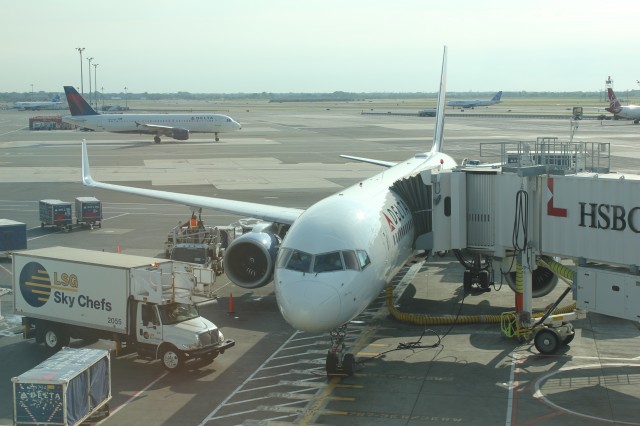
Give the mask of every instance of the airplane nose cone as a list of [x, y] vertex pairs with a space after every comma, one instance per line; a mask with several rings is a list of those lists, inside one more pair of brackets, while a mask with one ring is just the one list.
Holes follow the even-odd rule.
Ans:
[[287, 322], [296, 329], [309, 332], [322, 332], [330, 330], [340, 325], [335, 323], [340, 319], [341, 305], [340, 296], [334, 288], [320, 281], [308, 280], [293, 281], [287, 282], [280, 280], [276, 282], [276, 296], [281, 313]]

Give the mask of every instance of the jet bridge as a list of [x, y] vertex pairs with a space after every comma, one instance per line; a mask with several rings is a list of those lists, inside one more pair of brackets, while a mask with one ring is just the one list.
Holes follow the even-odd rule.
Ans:
[[534, 142], [481, 144], [481, 157], [496, 156], [496, 165], [464, 165], [453, 170], [433, 170], [420, 176], [432, 197], [431, 231], [417, 236], [415, 247], [437, 251], [464, 248], [480, 256], [493, 259], [494, 268], [506, 271], [513, 265], [512, 276], [516, 278], [516, 315], [518, 327], [531, 335], [539, 352], [552, 353], [573, 339], [573, 329], [566, 316], [559, 319], [549, 314], [541, 320], [535, 319], [531, 308], [537, 282], [545, 279], [535, 276], [536, 271], [558, 270], [548, 264], [560, 259], [571, 264], [563, 275], [571, 280], [571, 289], [578, 308], [635, 321], [640, 321], [640, 176], [610, 172], [610, 147], [609, 143], [561, 142], [554, 138], [539, 138]]

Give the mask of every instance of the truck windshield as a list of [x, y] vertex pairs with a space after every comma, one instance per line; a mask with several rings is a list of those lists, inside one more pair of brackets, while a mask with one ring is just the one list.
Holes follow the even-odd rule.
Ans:
[[157, 306], [161, 318], [162, 324], [167, 325], [178, 323], [199, 317], [199, 313], [194, 305], [178, 303], [172, 303], [170, 304]]

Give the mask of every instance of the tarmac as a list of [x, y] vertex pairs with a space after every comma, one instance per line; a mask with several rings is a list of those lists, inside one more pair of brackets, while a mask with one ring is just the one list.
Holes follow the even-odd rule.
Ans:
[[[195, 425], [378, 425], [472, 424], [483, 425], [639, 425], [640, 379], [640, 330], [638, 323], [590, 313], [573, 322], [577, 337], [557, 355], [541, 356], [532, 344], [503, 337], [498, 324], [414, 326], [391, 318], [383, 295], [350, 326], [348, 342], [357, 359], [357, 372], [351, 377], [325, 377], [324, 364], [330, 336], [294, 331], [278, 312], [272, 283], [253, 291], [236, 287], [222, 275], [214, 285], [216, 298], [200, 306], [200, 313], [218, 325], [237, 345], [211, 363], [169, 375], [157, 361], [138, 359], [133, 355], [112, 359], [112, 388], [111, 415], [100, 424]], [[189, 208], [130, 195], [90, 189], [80, 185], [80, 141], [86, 138], [94, 178], [133, 186], [302, 208], [381, 170], [377, 166], [341, 159], [339, 153], [398, 162], [431, 147], [434, 118], [392, 115], [361, 115], [362, 105], [336, 104], [264, 105], [259, 108], [231, 105], [226, 113], [241, 123], [244, 129], [213, 142], [213, 135], [194, 135], [185, 143], [167, 139], [156, 145], [149, 136], [72, 131], [30, 131], [25, 128], [32, 112], [0, 111], [0, 217], [27, 223], [29, 249], [57, 245], [159, 257], [164, 255], [164, 241], [171, 228], [191, 215]], [[514, 293], [497, 276], [490, 292], [474, 292], [465, 296], [462, 289], [463, 268], [450, 253], [413, 264], [395, 301], [400, 310], [431, 315], [492, 315], [514, 310]], [[447, 116], [444, 150], [457, 160], [479, 157], [479, 143], [533, 140], [542, 135], [569, 139], [570, 120]], [[20, 318], [13, 314], [11, 295], [1, 297], [0, 322], [0, 425], [13, 423], [11, 379], [48, 358], [45, 348], [19, 336]], [[639, 127], [626, 122], [588, 120], [581, 123], [574, 140], [612, 143], [611, 170], [640, 175]], [[102, 228], [75, 227], [70, 233], [40, 226], [37, 201], [49, 197], [69, 201], [81, 196], [95, 196], [103, 202], [104, 218]], [[206, 225], [228, 225], [239, 218], [214, 211], [202, 211]], [[0, 258], [0, 289], [11, 287], [11, 261]], [[534, 300], [534, 307], [543, 308], [554, 301], [564, 288], [561, 282], [550, 295]], [[110, 342], [98, 342], [92, 346], [111, 348]], [[72, 346], [83, 346], [84, 341], [72, 341]]]

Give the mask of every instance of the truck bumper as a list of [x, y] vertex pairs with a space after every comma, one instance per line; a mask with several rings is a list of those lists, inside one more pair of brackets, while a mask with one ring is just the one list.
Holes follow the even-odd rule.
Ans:
[[228, 349], [235, 346], [235, 341], [231, 339], [227, 339], [218, 345], [211, 346], [193, 351], [186, 352], [186, 355], [191, 358], [204, 358], [210, 356], [216, 356], [223, 353]]

